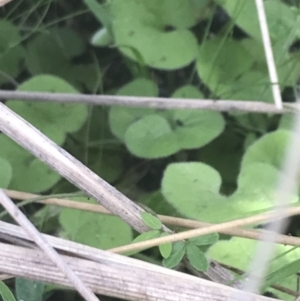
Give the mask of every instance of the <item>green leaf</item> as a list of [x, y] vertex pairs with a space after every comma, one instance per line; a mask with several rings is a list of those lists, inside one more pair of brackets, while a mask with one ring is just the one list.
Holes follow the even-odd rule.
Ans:
[[184, 98], [201, 99], [205, 99], [205, 98], [202, 92], [198, 90], [195, 86], [190, 85], [186, 85], [179, 88], [173, 93], [172, 97], [175, 98]]
[[[60, 211], [59, 221], [68, 238], [74, 241], [94, 247], [104, 249], [108, 249], [128, 244], [132, 241], [132, 229], [122, 220], [119, 217], [102, 214], [87, 212], [83, 212], [80, 210], [65, 208]], [[94, 200], [90, 200], [82, 197], [74, 200], [89, 203], [98, 203]]]
[[219, 112], [206, 111], [194, 110], [175, 110], [172, 117], [174, 123], [176, 124], [174, 127], [174, 132], [178, 140], [179, 145], [181, 149], [192, 149], [201, 147], [207, 144], [221, 134], [225, 127], [225, 122], [222, 116]]
[[[161, 231], [157, 230], [152, 230], [150, 231], [149, 231], [142, 233], [135, 238], [132, 242], [133, 243], [135, 243], [145, 241], [156, 238], [160, 237], [161, 233]], [[145, 249], [139, 249], [137, 250], [131, 251], [124, 254], [124, 255], [129, 256], [133, 255], [140, 252], [144, 250]]]
[[162, 222], [156, 217], [152, 214], [147, 212], [142, 212], [141, 215], [142, 219], [146, 225], [150, 227], [151, 229], [156, 230], [160, 230], [162, 226]]
[[10, 182], [11, 182], [12, 176], [13, 173], [12, 168], [10, 164], [7, 160], [0, 157], [0, 187], [3, 188], [7, 188]]
[[[187, 29], [197, 23], [197, 11], [190, 1], [176, 0], [171, 1], [165, 0], [141, 1], [129, 0], [125, 2], [121, 0], [112, 0], [111, 8], [113, 19], [113, 30], [116, 43], [119, 47], [120, 51], [133, 60], [137, 59], [134, 53], [130, 48], [135, 48], [142, 56], [148, 66], [155, 68], [171, 70], [183, 67], [191, 63], [196, 57], [198, 49], [197, 41], [194, 35]], [[165, 27], [170, 25], [175, 27], [175, 31], [166, 32]], [[136, 17], [131, 18], [132, 14]]]
[[16, 292], [16, 296], [18, 300], [29, 301], [42, 301], [43, 299], [43, 294], [45, 286], [43, 283], [36, 281], [28, 279], [22, 278], [16, 278], [15, 287]]
[[248, 0], [242, 0], [237, 2], [228, 0], [216, 0], [226, 11], [234, 21], [234, 23], [245, 31], [254, 38], [261, 41], [261, 33], [258, 19], [257, 14], [257, 10], [254, 1]]
[[[165, 157], [173, 154], [182, 149], [189, 149], [198, 148], [208, 143], [219, 135], [224, 129], [225, 122], [221, 114], [217, 112], [186, 110], [179, 110], [157, 111], [149, 109], [138, 109], [114, 107], [110, 112], [110, 125], [113, 133], [120, 139], [125, 139], [126, 146], [134, 155], [145, 158], [156, 158]], [[154, 91], [152, 82], [143, 79], [139, 79], [132, 82], [119, 91], [118, 94], [129, 95], [141, 95], [143, 92], [148, 95], [157, 93], [157, 86]], [[183, 86], [175, 92], [173, 96], [203, 98], [203, 96], [194, 86]]]
[[111, 18], [111, 14], [107, 6], [104, 5], [95, 0], [84, 0], [85, 4], [87, 5], [90, 10], [95, 16], [109, 32], [111, 29], [111, 22], [112, 22]]
[[25, 54], [25, 50], [21, 44], [21, 38], [19, 30], [17, 27], [7, 20], [1, 19], [0, 22], [0, 71], [1, 69], [0, 78], [0, 85], [7, 82], [10, 82], [12, 77], [13, 78], [17, 77], [24, 67], [21, 63], [24, 58]]
[[205, 271], [208, 269], [209, 265], [209, 263], [205, 255], [196, 245], [188, 243], [187, 246], [186, 254], [189, 261], [192, 266], [199, 271]]
[[[210, 258], [219, 262], [244, 271], [247, 271], [252, 260], [257, 250], [257, 241], [244, 238], [233, 237], [231, 240], [223, 241], [219, 241], [208, 249], [207, 256]], [[270, 259], [270, 269], [267, 271], [268, 275], [272, 275], [272, 273], [300, 259], [300, 249], [294, 247], [281, 245], [277, 244], [275, 253], [273, 258]], [[293, 290], [297, 290], [298, 277], [294, 274], [279, 281], [273, 284], [279, 284]], [[282, 300], [294, 300], [292, 296], [291, 296], [268, 287], [267, 291], [273, 292]], [[265, 242], [259, 242], [260, 244]]]
[[173, 268], [177, 266], [182, 260], [186, 252], [186, 242], [182, 241], [181, 241], [174, 243], [172, 246], [172, 251], [169, 257], [163, 259], [163, 266], [167, 267], [168, 268]]
[[[273, 166], [265, 163], [257, 162], [256, 162], [242, 166], [240, 173], [238, 177], [238, 187], [235, 193], [229, 198], [231, 202], [235, 202], [238, 210], [248, 215], [255, 214], [256, 211], [265, 210], [271, 208], [275, 205], [277, 189], [280, 178], [282, 175], [281, 171], [280, 171]], [[294, 193], [289, 202], [297, 202], [298, 198], [297, 193]]]
[[[239, 173], [240, 167], [240, 162], [243, 154], [243, 150], [241, 146], [244, 142], [244, 138], [234, 129], [230, 129], [228, 128], [222, 132], [222, 134], [215, 139], [210, 143], [200, 149], [196, 152], [195, 161], [199, 161], [206, 164], [215, 169], [219, 172], [223, 183], [223, 187], [232, 187], [236, 182], [237, 177]], [[229, 191], [230, 194], [233, 191]]]
[[222, 96], [228, 99], [228, 98], [238, 100], [248, 100], [269, 102], [273, 102], [273, 97], [271, 87], [267, 73], [256, 71], [251, 70], [242, 74], [232, 83], [222, 88]]
[[193, 244], [197, 246], [210, 245], [216, 243], [219, 239], [219, 234], [217, 233], [213, 233], [209, 234], [197, 237], [191, 238], [188, 241]]
[[[268, 28], [270, 33], [276, 65], [279, 77], [279, 82], [284, 86], [294, 86], [300, 75], [300, 68], [299, 55], [290, 53], [288, 48], [293, 42], [299, 38], [300, 34], [299, 19], [296, 12], [283, 2], [278, 0], [265, 0], [264, 5], [268, 23]], [[264, 73], [263, 77], [267, 82], [267, 68], [263, 48], [260, 28], [257, 13], [257, 9], [255, 3], [249, 0], [244, 0], [236, 2], [228, 0], [218, 0], [218, 2], [227, 12], [231, 17], [234, 23], [250, 35], [254, 39], [244, 39], [241, 43], [249, 49], [252, 53], [253, 58], [258, 62]], [[253, 94], [250, 99], [255, 99], [260, 89], [255, 90], [249, 85], [245, 90], [252, 90]], [[270, 86], [266, 95], [262, 98], [257, 98], [266, 101], [270, 101], [271, 97]], [[247, 95], [242, 92], [238, 94], [243, 95], [242, 99], [246, 99]], [[239, 99], [239, 95], [235, 95], [232, 99]], [[257, 84], [253, 75], [255, 87]], [[249, 75], [245, 74], [246, 78]]]
[[156, 158], [165, 157], [175, 153], [180, 149], [175, 135], [166, 119], [156, 114], [152, 114], [144, 117], [131, 125], [128, 129], [125, 134], [125, 141], [126, 145], [130, 152], [137, 156], [145, 158]]
[[[44, 103], [30, 101], [10, 100], [5, 104], [11, 109], [22, 117], [59, 145], [64, 143], [67, 134], [78, 130], [83, 124], [87, 117], [87, 108], [85, 105], [77, 104]], [[0, 135], [0, 157], [7, 160], [14, 171], [12, 179], [10, 183], [9, 188], [22, 191], [37, 192], [48, 189], [58, 182], [61, 177], [60, 175], [38, 159], [4, 135]], [[69, 84], [57, 77], [46, 75], [40, 75], [30, 79], [19, 86], [18, 91], [62, 92], [63, 93], [76, 93], [77, 91]]]
[[197, 60], [197, 68], [199, 76], [208, 87], [215, 93], [223, 96], [223, 93], [227, 93], [228, 87], [235, 82], [240, 76], [246, 72], [248, 72], [254, 61], [253, 57], [248, 52], [238, 41], [228, 39], [224, 42], [221, 38], [214, 38], [205, 42], [201, 48]]
[[16, 190], [30, 192], [38, 192], [49, 189], [51, 187], [61, 179], [60, 175], [38, 159], [28, 152], [5, 135], [0, 135], [0, 156], [8, 161], [11, 166], [13, 170], [13, 176], [8, 187]]
[[[136, 108], [126, 107], [114, 106], [110, 109], [109, 118], [109, 122], [111, 130], [114, 135], [120, 139], [124, 140], [125, 133], [130, 125], [143, 117], [155, 112], [155, 110], [147, 108]], [[118, 90], [117, 95], [130, 96], [152, 96], [154, 97], [158, 95], [158, 90], [157, 86], [153, 81], [146, 79], [142, 78], [138, 78], [127, 84]]]
[[135, 243], [145, 241], [156, 238], [160, 237], [161, 233], [161, 231], [157, 230], [152, 230], [142, 233], [135, 238], [132, 242], [133, 243]]
[[78, 89], [82, 89], [83, 84], [93, 90], [95, 89], [99, 76], [99, 68], [95, 67], [95, 64], [75, 64], [71, 62], [73, 58], [81, 55], [85, 49], [85, 42], [71, 27], [54, 28], [46, 32], [37, 34], [34, 38], [29, 40], [27, 47], [26, 59], [26, 63], [29, 70], [33, 75], [45, 74], [49, 74], [61, 77], [73, 85]]
[[[25, 119], [55, 142], [60, 145], [64, 143], [67, 133], [74, 132], [80, 129], [84, 123], [88, 115], [87, 109], [87, 105], [77, 104], [51, 103], [44, 103], [31, 101], [13, 100], [6, 103], [8, 107]], [[31, 78], [18, 87], [18, 91], [24, 91], [60, 93], [79, 93], [76, 89], [65, 81], [57, 77], [49, 75], [40, 75]]]
[[[177, 137], [179, 144], [182, 149], [192, 149], [201, 147], [208, 143], [219, 135], [224, 130], [225, 124], [223, 117], [219, 112], [192, 110], [173, 110], [168, 112], [170, 121], [173, 126], [173, 129]], [[172, 96], [172, 97], [187, 98], [202, 99], [204, 98], [203, 94], [193, 86], [187, 85], [176, 90]]]
[[103, 150], [98, 148], [92, 149], [94, 150], [89, 150], [89, 168], [106, 181], [112, 183], [117, 180], [121, 176], [124, 169], [124, 162], [122, 157], [122, 153], [119, 149], [113, 150]]
[[287, 278], [298, 273], [300, 269], [300, 259], [293, 261], [279, 269], [269, 274], [266, 279], [264, 285], [265, 286], [267, 287], [277, 283], [281, 283], [283, 281]]
[[[165, 171], [162, 182], [162, 192], [168, 202], [175, 207], [178, 212], [189, 218], [203, 221], [217, 223], [239, 218], [245, 217], [270, 208], [274, 205], [277, 189], [278, 180], [280, 179], [281, 172], [274, 167], [266, 163], [256, 162], [243, 166], [238, 177], [238, 188], [233, 194], [227, 197], [221, 195], [219, 192], [221, 185], [221, 179], [219, 173], [211, 167], [203, 163], [193, 163], [178, 163], [170, 164]], [[295, 193], [289, 201], [293, 203], [298, 201], [298, 197]]]
[[[162, 256], [162, 257], [166, 259], [169, 258], [172, 252], [172, 243], [170, 242], [169, 242], [159, 245], [159, 249], [160, 253]], [[164, 237], [169, 235], [170, 234], [164, 232], [162, 233], [161, 233], [160, 237]]]
[[11, 291], [6, 285], [3, 281], [0, 281], [0, 296], [2, 297], [3, 301], [16, 301], [16, 300], [12, 292]]
[[232, 207], [228, 204], [227, 199], [219, 194], [219, 190], [221, 185], [221, 178], [218, 172], [209, 166], [199, 162], [191, 162], [189, 163], [177, 163], [169, 164], [166, 170], [165, 170], [162, 182], [162, 192], [168, 202], [172, 204], [180, 213], [189, 218], [210, 222], [220, 222], [232, 214]]
[[259, 139], [248, 148], [243, 158], [241, 167], [257, 162], [264, 163], [271, 165], [277, 169], [280, 170], [282, 167], [283, 160], [285, 156], [290, 141], [293, 135], [291, 132], [283, 130], [279, 130], [265, 135]]
[[297, 14], [287, 5], [283, 2], [278, 0], [275, 1], [267, 0], [265, 4], [265, 9], [268, 20], [268, 27], [270, 34], [270, 36], [274, 44], [279, 44], [284, 45], [286, 50], [289, 45], [285, 45], [286, 42], [293, 43], [294, 39], [300, 36], [299, 22]]
[[71, 60], [74, 57], [78, 56], [84, 52], [85, 47], [85, 43], [75, 31], [73, 31], [71, 27], [62, 27], [60, 28], [53, 28], [47, 32], [38, 34], [34, 39], [30, 40], [27, 46], [26, 62], [29, 70], [32, 74], [39, 74], [44, 73], [60, 75], [64, 74], [65, 70], [62, 69], [66, 68], [69, 69]]

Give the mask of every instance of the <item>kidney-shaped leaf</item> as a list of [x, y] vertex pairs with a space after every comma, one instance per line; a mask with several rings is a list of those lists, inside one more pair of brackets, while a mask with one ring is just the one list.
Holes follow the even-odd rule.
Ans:
[[251, 164], [255, 162], [259, 162], [264, 163], [271, 165], [279, 170], [282, 168], [283, 160], [287, 150], [288, 145], [291, 140], [293, 136], [293, 133], [285, 130], [278, 130], [268, 134], [266, 134], [251, 145], [247, 150], [243, 158], [242, 163], [242, 169], [246, 165]]
[[156, 114], [152, 114], [147, 116], [132, 124], [128, 129], [125, 134], [125, 141], [126, 145], [131, 152], [135, 155], [140, 157], [149, 158], [156, 158], [165, 157], [175, 153], [180, 150], [176, 136], [172, 130], [169, 124], [166, 119]]
[[219, 112], [194, 110], [176, 110], [173, 115], [173, 121], [176, 125], [174, 131], [177, 137], [180, 148], [185, 149], [189, 149], [198, 148], [203, 146], [207, 144], [221, 134], [225, 126], [225, 122], [222, 116]]
[[[124, 140], [124, 136], [126, 131], [131, 124], [143, 117], [155, 112], [154, 109], [146, 108], [123, 107], [121, 106], [114, 106], [110, 109], [109, 116], [109, 122], [111, 130], [114, 135], [120, 139]], [[154, 97], [158, 95], [158, 90], [157, 86], [153, 81], [143, 78], [139, 78], [132, 81], [125, 85], [118, 91], [117, 95], [130, 96], [145, 96]]]
[[12, 172], [13, 174], [12, 168], [8, 161], [7, 160], [0, 157], [0, 187], [3, 188], [7, 188], [12, 178]]
[[[196, 58], [198, 47], [197, 41], [194, 35], [187, 28], [196, 23], [196, 16], [191, 5], [190, 1], [173, 0], [171, 6], [168, 0], [137, 1], [133, 0], [129, 0], [125, 2], [121, 0], [113, 0], [111, 8], [113, 19], [113, 30], [116, 43], [123, 53], [132, 59], [137, 60], [136, 51], [140, 54], [147, 65], [156, 68], [170, 70], [180, 68], [189, 64]], [[173, 26], [175, 30], [168, 32], [164, 31], [167, 25]]]
[[[77, 131], [82, 126], [86, 119], [87, 115], [87, 109], [85, 105], [77, 104], [41, 103], [30, 101], [11, 101], [6, 103], [11, 109], [33, 125], [55, 142], [60, 145], [64, 142], [67, 133]], [[9, 187], [15, 189], [25, 191], [38, 192], [52, 187], [61, 177], [61, 176], [14, 142], [4, 135], [0, 135], [0, 156], [8, 161], [14, 170], [12, 180]], [[59, 78], [47, 75], [41, 75], [32, 78], [18, 87], [20, 91], [31, 91], [73, 93], [78, 93], [72, 86]]]
[[[119, 217], [102, 214], [87, 212], [83, 212], [79, 210], [64, 208], [60, 214], [60, 222], [66, 232], [68, 237], [74, 241], [103, 249], [108, 249], [122, 245], [129, 244], [132, 240], [132, 232], [130, 227], [123, 221]], [[86, 198], [76, 198], [76, 200], [91, 203], [89, 202], [97, 203], [93, 200], [89, 200]]]
[[198, 163], [178, 163], [170, 164], [165, 171], [162, 182], [162, 192], [166, 199], [170, 203], [182, 214], [187, 217], [209, 222], [220, 222], [230, 218], [234, 211], [229, 205], [226, 198], [220, 195], [219, 191], [221, 184], [221, 178], [218, 172], [206, 164], [196, 162]]

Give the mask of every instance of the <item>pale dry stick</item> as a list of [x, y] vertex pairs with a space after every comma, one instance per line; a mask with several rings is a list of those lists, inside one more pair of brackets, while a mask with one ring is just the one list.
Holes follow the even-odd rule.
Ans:
[[[37, 200], [36, 202], [47, 205], [52, 205], [69, 208], [106, 214], [112, 214], [106, 209], [102, 206], [98, 204], [94, 204], [74, 201], [66, 199], [54, 198], [50, 198], [43, 200]], [[214, 225], [212, 224], [188, 219], [162, 215], [156, 215], [163, 223], [168, 225], [179, 226], [187, 228], [202, 228]], [[252, 239], [256, 240], [261, 239], [261, 235], [264, 230], [259, 230], [239, 228], [230, 228], [228, 229], [220, 230], [219, 233], [246, 238]], [[2, 190], [10, 197], [17, 200], [38, 199], [40, 195], [24, 192], [5, 189]], [[300, 246], [300, 238], [286, 235], [279, 234], [275, 242], [280, 244], [294, 246]], [[300, 214], [300, 206], [296, 207], [291, 208], [292, 211], [289, 216], [297, 215]]]
[[[104, 254], [102, 250], [91, 247], [77, 243], [63, 239], [44, 234], [42, 234], [43, 236], [53, 247], [62, 252], [66, 252], [72, 255], [97, 262], [106, 264], [111, 265], [113, 253], [108, 256]], [[10, 237], [21, 242], [29, 242], [30, 238], [26, 232], [20, 227], [15, 225], [0, 221], [0, 238], [2, 233], [6, 237]], [[127, 264], [131, 266], [139, 267], [147, 269], [148, 262], [145, 266], [142, 261], [136, 261], [134, 262], [128, 262]], [[291, 294], [291, 291], [283, 287], [276, 287], [277, 290], [284, 291]], [[120, 260], [122, 260], [122, 264], [126, 264], [124, 263], [127, 262], [127, 258], [121, 257], [120, 256]], [[227, 269], [232, 270], [232, 267], [221, 264], [223, 266]], [[20, 244], [23, 246], [23, 243]], [[113, 259], [116, 260], [116, 257]], [[105, 256], [105, 258], [102, 257]]]
[[[94, 173], [83, 164], [57, 145], [26, 121], [4, 105], [3, 103], [0, 103], [0, 130], [16, 142], [59, 173], [76, 186], [95, 199], [111, 212], [118, 216], [130, 225], [136, 230], [141, 233], [151, 229], [143, 222], [141, 214], [145, 210], [139, 206]], [[211, 262], [207, 271], [203, 272], [203, 276], [215, 282], [224, 283], [231, 283], [233, 277], [228, 271], [215, 262]], [[169, 233], [173, 232], [163, 224], [162, 230]]]
[[225, 100], [197, 99], [169, 98], [147, 97], [120, 96], [116, 95], [95, 95], [81, 94], [61, 93], [39, 92], [18, 91], [0, 90], [0, 99], [5, 99], [29, 101], [51, 102], [74, 103], [90, 104], [110, 106], [119, 106], [142, 107], [162, 109], [198, 109], [205, 110], [222, 111], [226, 112], [231, 111], [238, 111], [264, 113], [273, 113], [277, 114], [290, 113], [294, 112], [295, 109], [300, 110], [300, 104], [285, 104], [283, 109], [280, 110], [272, 104], [259, 101], [247, 101]]
[[9, 279], [14, 278], [14, 276], [4, 274], [0, 274], [0, 281], [8, 280]]
[[280, 111], [283, 108], [281, 94], [277, 72], [270, 38], [267, 21], [264, 6], [263, 0], [255, 0], [257, 9], [258, 17], [259, 20], [262, 37], [265, 52], [267, 64], [269, 72], [270, 81], [272, 85], [272, 89], [274, 100], [276, 106]]
[[126, 197], [94, 173], [83, 164], [48, 138], [33, 126], [4, 105], [0, 102], [0, 130], [27, 150], [59, 173], [72, 183], [94, 198], [111, 212], [119, 216], [129, 224], [136, 230], [140, 232], [149, 230], [142, 220], [140, 214], [145, 211]]
[[[110, 252], [119, 253], [124, 253], [136, 250], [149, 248], [163, 244], [163, 243], [174, 242], [191, 238], [208, 234], [216, 232], [223, 231], [226, 229], [249, 225], [258, 223], [262, 222], [271, 221], [277, 218], [277, 216], [274, 216], [274, 211], [269, 212], [256, 215], [241, 219], [234, 220], [226, 222], [192, 230], [185, 231], [178, 233], [158, 238], [153, 239], [115, 248], [109, 250]], [[270, 242], [269, 234], [271, 237], [271, 235], [268, 231], [267, 234], [264, 238], [264, 241]], [[289, 207], [285, 213], [287, 216], [292, 212]], [[282, 218], [282, 216], [279, 217]]]
[[17, 223], [21, 225], [22, 227], [29, 235], [40, 249], [44, 251], [45, 253], [58, 268], [73, 285], [75, 289], [79, 292], [84, 299], [88, 301], [100, 301], [93, 292], [83, 282], [74, 272], [64, 261], [60, 256], [52, 247], [42, 236], [39, 232], [27, 218], [13, 202], [10, 198], [6, 196], [4, 192], [0, 188], [0, 202], [3, 207], [7, 210]]
[[13, 0], [0, 0], [0, 7], [1, 7], [8, 3], [12, 1]]
[[[199, 301], [237, 301], [237, 298], [232, 298], [233, 292], [238, 291], [236, 289], [179, 272], [138, 260], [99, 250], [98, 253], [101, 257], [98, 262], [62, 255], [64, 260], [94, 292], [103, 295], [115, 297], [128, 300], [141, 301], [176, 301], [180, 300]], [[59, 270], [48, 261], [44, 253], [37, 250], [0, 243], [0, 266], [2, 271], [8, 274], [23, 277], [70, 287], [70, 283]], [[252, 301], [275, 301], [276, 299], [251, 294]], [[244, 293], [245, 297], [250, 293]], [[107, 275], [103, 278], [101, 275]]]

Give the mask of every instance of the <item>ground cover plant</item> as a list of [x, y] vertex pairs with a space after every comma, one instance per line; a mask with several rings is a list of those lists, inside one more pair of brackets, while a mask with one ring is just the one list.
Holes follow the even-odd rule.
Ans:
[[[212, 223], [220, 223], [266, 211], [273, 207], [285, 152], [293, 134], [293, 114], [280, 115], [268, 113], [224, 112], [188, 109], [162, 109], [115, 106], [108, 107], [85, 104], [44, 103], [9, 99], [4, 103], [129, 198], [148, 209], [142, 217], [151, 230], [140, 235], [118, 217], [66, 208], [29, 203], [23, 209], [40, 231], [103, 249], [108, 249], [166, 235], [156, 214], [182, 217]], [[272, 93], [255, 4], [253, 0], [162, 0], [50, 1], [15, 0], [0, 9], [0, 87], [7, 90], [140, 96], [196, 99], [200, 102], [206, 98], [273, 103]], [[206, 271], [209, 257], [231, 267], [246, 271], [256, 244], [255, 240], [212, 233], [208, 235], [174, 243], [166, 243], [157, 248], [129, 252], [127, 255], [175, 269], [185, 258], [197, 271]], [[64, 194], [77, 202], [96, 203], [92, 199], [77, 195], [78, 189], [5, 135], [0, 133], [0, 187], [15, 190], [53, 196]], [[295, 103], [300, 81], [300, 1], [265, 0], [265, 6], [280, 85], [284, 102]], [[297, 292], [300, 250], [279, 244], [260, 293], [271, 293], [284, 300], [294, 300], [294, 295], [274, 289], [270, 286], [278, 284]], [[53, 300], [57, 298], [80, 299], [75, 293], [26, 279], [17, 278], [6, 283], [0, 282], [0, 294], [4, 300]], [[294, 219], [287, 232], [296, 236], [300, 234], [298, 220]], [[289, 201], [293, 204], [298, 204], [300, 183], [298, 179], [297, 190]], [[2, 220], [12, 221], [6, 214]], [[254, 228], [265, 226], [257, 223]]]

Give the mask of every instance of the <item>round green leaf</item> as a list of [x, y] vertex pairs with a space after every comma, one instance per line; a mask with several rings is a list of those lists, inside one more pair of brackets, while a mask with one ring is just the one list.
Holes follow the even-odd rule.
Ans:
[[28, 42], [27, 49], [26, 61], [29, 71], [33, 74], [39, 74], [43, 73], [54, 74], [60, 75], [64, 68], [68, 68], [71, 59], [76, 56], [80, 55], [85, 50], [85, 43], [75, 31], [73, 31], [71, 27], [62, 27], [60, 28], [54, 28], [46, 32], [41, 33], [35, 36], [36, 37]]
[[186, 244], [184, 241], [180, 241], [175, 243], [172, 245], [172, 251], [169, 257], [163, 259], [163, 266], [167, 267], [168, 268], [173, 268], [177, 266], [182, 260], [186, 252]]
[[[235, 193], [229, 197], [229, 201], [235, 204], [235, 209], [241, 213], [240, 217], [257, 213], [258, 211], [271, 209], [275, 204], [278, 191], [278, 184], [281, 176], [282, 176], [281, 172], [271, 165], [265, 163], [255, 162], [254, 163], [246, 165], [242, 168], [238, 178], [238, 187]], [[290, 202], [298, 202], [298, 198], [297, 193], [291, 197]]]
[[222, 116], [219, 112], [194, 110], [176, 110], [173, 115], [173, 121], [176, 125], [174, 129], [174, 132], [177, 137], [180, 148], [185, 149], [189, 149], [198, 148], [203, 146], [207, 144], [221, 134], [225, 127], [225, 122]]
[[[76, 131], [80, 129], [86, 120], [88, 114], [86, 105], [80, 104], [49, 103], [25, 101], [19, 101], [15, 100], [6, 102], [8, 107], [25, 119], [55, 142], [60, 145], [64, 142], [67, 133]], [[72, 86], [60, 78], [49, 75], [38, 75], [40, 76], [33, 77], [19, 86], [18, 91], [54, 92], [63, 93], [78, 93]]]
[[279, 127], [277, 127], [281, 130], [285, 130], [294, 131], [295, 126], [296, 116], [293, 114], [285, 114], [283, 115], [282, 115], [279, 123]]
[[169, 124], [166, 119], [156, 114], [152, 114], [147, 116], [132, 124], [128, 129], [125, 134], [125, 142], [127, 147], [134, 155], [145, 158], [156, 158], [165, 157], [175, 153], [180, 150], [176, 136], [173, 132]]
[[265, 163], [271, 165], [279, 170], [282, 168], [282, 164], [290, 141], [293, 135], [291, 132], [283, 130], [278, 130], [268, 134], [266, 134], [251, 145], [247, 150], [242, 161], [242, 168], [247, 165], [256, 162]]
[[[80, 210], [65, 208], [61, 210], [59, 218], [61, 224], [68, 237], [74, 241], [94, 247], [104, 249], [114, 248], [115, 247], [128, 244], [132, 241], [132, 229], [122, 220], [119, 217], [102, 214], [87, 212], [83, 212]], [[74, 200], [96, 203], [96, 201], [85, 198], [77, 198]]]
[[172, 97], [175, 98], [186, 98], [199, 99], [203, 99], [205, 98], [202, 92], [198, 90], [195, 86], [190, 85], [186, 85], [179, 88], [173, 93]]
[[[128, 128], [131, 124], [145, 116], [146, 116], [155, 112], [155, 110], [146, 108], [136, 108], [126, 107], [114, 106], [110, 109], [109, 118], [109, 122], [111, 130], [114, 135], [120, 139], [124, 140], [125, 133]], [[157, 86], [153, 81], [146, 79], [142, 78], [138, 78], [127, 84], [120, 89], [117, 94], [125, 96], [145, 96], [154, 97], [158, 95], [158, 90]]]
[[[149, 240], [160, 237], [161, 232], [157, 230], [153, 230], [146, 232], [142, 233], [135, 238], [132, 242], [133, 243], [135, 243]], [[123, 255], [130, 256], [131, 256], [140, 252], [144, 250], [145, 249], [137, 249], [139, 250], [130, 251], [123, 254]]]
[[0, 157], [4, 158], [8, 161], [11, 166], [13, 170], [13, 176], [9, 184], [9, 188], [21, 191], [32, 192], [38, 192], [46, 190], [50, 188], [61, 179], [60, 175], [38, 159], [25, 150], [9, 138], [3, 134], [0, 137]]
[[[159, 249], [160, 253], [162, 256], [162, 257], [166, 259], [169, 258], [172, 252], [172, 243], [170, 242], [169, 242], [159, 245]], [[162, 233], [161, 233], [160, 237], [164, 237], [170, 234], [164, 232]]]
[[151, 80], [144, 78], [137, 78], [122, 87], [118, 90], [117, 95], [130, 96], [149, 96], [149, 97], [153, 96], [153, 97], [158, 95], [158, 88], [156, 84], [156, 83]]
[[[40, 102], [11, 100], [5, 104], [22, 117], [59, 145], [64, 143], [67, 133], [77, 131], [84, 123], [87, 117], [87, 109], [86, 105], [76, 104], [44, 103]], [[14, 171], [12, 180], [9, 187], [13, 189], [24, 191], [38, 192], [48, 189], [58, 182], [61, 176], [25, 150], [5, 136], [1, 134], [0, 139], [0, 156], [8, 161], [11, 165]], [[59, 78], [47, 75], [41, 75], [32, 78], [19, 86], [18, 91], [31, 91], [73, 93], [77, 92], [72, 86]]]
[[156, 230], [160, 230], [162, 226], [162, 222], [156, 217], [152, 214], [147, 212], [142, 212], [141, 215], [142, 219], [147, 226], [148, 226], [152, 229]]
[[213, 39], [206, 41], [201, 48], [197, 60], [197, 68], [199, 76], [208, 87], [215, 93], [219, 95], [223, 95], [231, 84], [233, 84], [238, 78], [240, 76], [249, 70], [252, 65], [254, 60], [244, 47], [237, 41], [227, 39], [224, 43], [221, 38], [213, 38]]
[[162, 192], [168, 202], [176, 208], [180, 213], [189, 218], [210, 222], [220, 222], [230, 218], [234, 211], [225, 197], [219, 194], [219, 190], [221, 185], [221, 178], [218, 172], [206, 164], [200, 163], [176, 163], [168, 165], [165, 171], [162, 182]]
[[[113, 19], [113, 30], [116, 43], [122, 52], [133, 60], [138, 60], [135, 54], [136, 50], [142, 57], [146, 64], [151, 67], [170, 70], [180, 68], [189, 64], [196, 58], [198, 47], [197, 41], [195, 37], [190, 31], [186, 29], [196, 23], [197, 18], [190, 1], [177, 0], [173, 0], [172, 4], [167, 0], [139, 1], [129, 0], [125, 2], [121, 0], [113, 0], [111, 8]], [[168, 24], [175, 27], [175, 31], [166, 32], [165, 28]], [[134, 15], [134, 18], [130, 17]]]
[[0, 187], [3, 188], [7, 188], [10, 182], [11, 182], [12, 176], [13, 173], [12, 168], [8, 161], [0, 157]]
[[109, 118], [110, 127], [113, 134], [118, 138], [122, 140], [126, 139], [125, 138], [125, 134], [128, 128], [131, 124], [145, 116], [150, 115], [148, 114], [154, 113], [154, 110], [146, 108], [139, 108], [121, 107], [117, 106], [110, 109]]
[[217, 233], [212, 233], [210, 234], [204, 235], [197, 237], [191, 238], [190, 237], [189, 242], [197, 246], [210, 245], [216, 243], [219, 239], [219, 234]]
[[72, 59], [77, 56], [81, 55], [85, 49], [85, 41], [70, 27], [63, 27], [59, 28], [54, 28], [46, 32], [40, 33], [28, 42], [27, 47], [26, 62], [29, 70], [33, 75], [44, 74], [50, 74], [61, 77], [79, 89], [82, 89], [82, 84], [94, 91], [95, 88], [98, 84], [99, 72], [99, 68], [95, 67], [95, 64], [73, 64]]
[[189, 261], [191, 265], [199, 271], [205, 271], [208, 269], [209, 265], [209, 263], [205, 255], [196, 245], [188, 243], [187, 246], [186, 254]]
[[[194, 110], [174, 110], [167, 113], [173, 126], [174, 131], [176, 135], [181, 148], [184, 149], [189, 149], [198, 148], [203, 146], [208, 143], [219, 135], [224, 129], [225, 123], [222, 115], [218, 112]], [[190, 85], [185, 86], [181, 87], [175, 91], [172, 97], [187, 98], [199, 99], [199, 101], [204, 98], [203, 94], [195, 87]]]
[[160, 231], [156, 230], [152, 230], [142, 233], [135, 238], [132, 242], [133, 243], [135, 243], [145, 241], [156, 238], [160, 237], [161, 233]]

